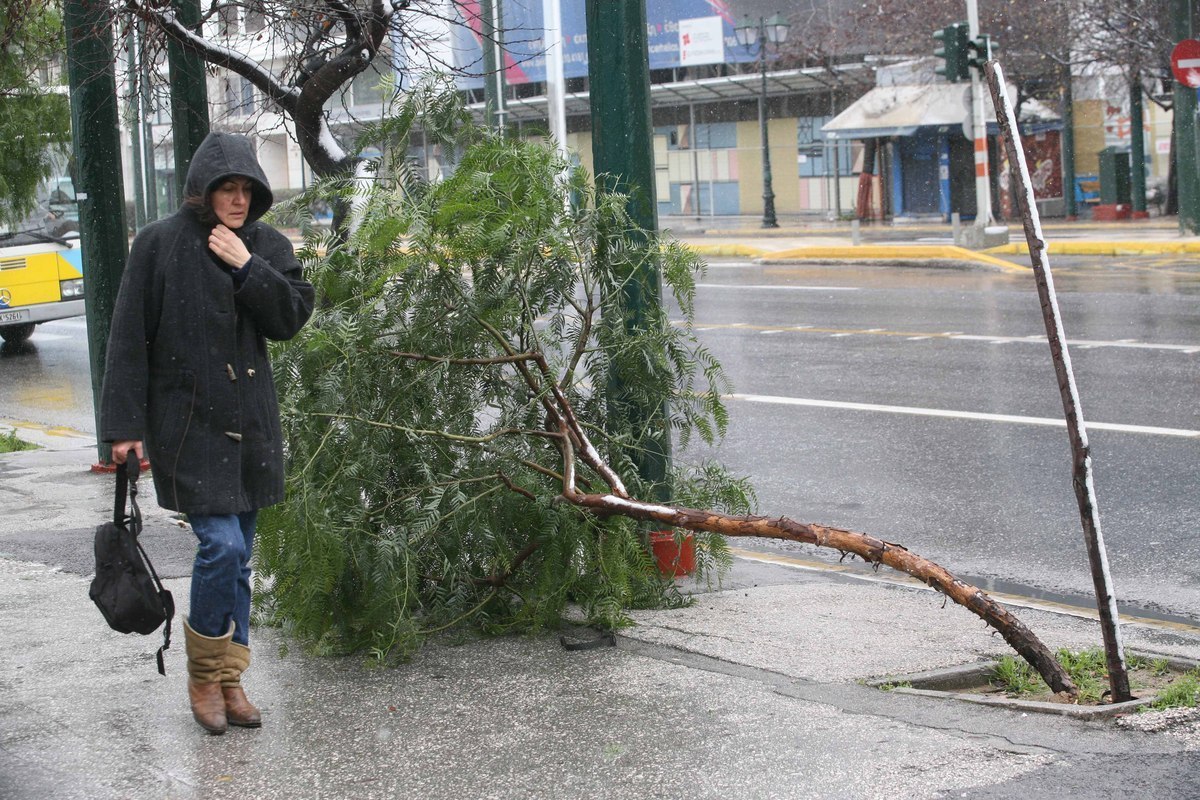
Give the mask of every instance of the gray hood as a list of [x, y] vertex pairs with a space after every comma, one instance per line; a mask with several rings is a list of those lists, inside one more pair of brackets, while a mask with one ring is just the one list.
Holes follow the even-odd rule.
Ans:
[[251, 141], [246, 137], [230, 133], [210, 132], [197, 148], [188, 170], [184, 195], [204, 197], [207, 203], [209, 193], [222, 181], [232, 176], [245, 176], [253, 182], [252, 196], [246, 224], [256, 221], [269, 210], [273, 202], [273, 195], [264, 172], [258, 162]]

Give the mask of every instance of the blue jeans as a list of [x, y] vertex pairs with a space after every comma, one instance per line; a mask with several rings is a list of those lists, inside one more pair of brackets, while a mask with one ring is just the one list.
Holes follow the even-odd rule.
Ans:
[[235, 625], [233, 641], [247, 647], [251, 598], [250, 569], [257, 510], [239, 514], [219, 515], [187, 515], [198, 542], [198, 548], [194, 563], [190, 591], [190, 609], [188, 621], [193, 630], [205, 636], [220, 637], [228, 633], [231, 620]]

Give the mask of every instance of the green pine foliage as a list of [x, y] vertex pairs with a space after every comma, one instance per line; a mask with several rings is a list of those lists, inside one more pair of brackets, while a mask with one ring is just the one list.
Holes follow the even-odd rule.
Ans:
[[23, 3], [7, 3], [0, 7], [0, 154], [0, 226], [19, 225], [35, 209], [38, 187], [51, 173], [55, 157], [65, 155], [65, 145], [70, 139], [70, 110], [67, 95], [40, 84], [39, 70], [63, 51], [62, 15], [56, 2], [35, 1]]
[[[747, 514], [753, 501], [750, 487], [713, 464], [676, 469], [668, 487], [649, 485], [639, 478], [633, 461], [653, 438], [712, 442], [724, 433], [727, 419], [720, 395], [731, 390], [718, 362], [696, 341], [692, 328], [694, 284], [704, 265], [681, 245], [636, 228], [626, 212], [627, 197], [597, 191], [592, 180], [541, 143], [499, 138], [472, 126], [452, 93], [426, 85], [386, 122], [367, 132], [388, 153], [406, 153], [408, 134], [417, 124], [456, 156], [454, 173], [440, 182], [425, 182], [404, 158], [381, 158], [357, 228], [345, 236], [310, 237], [302, 258], [322, 301], [302, 335], [274, 351], [288, 455], [288, 500], [262, 515], [258, 544], [259, 618], [284, 626], [319, 652], [368, 652], [381, 660], [407, 656], [433, 633], [530, 631], [557, 624], [568, 604], [577, 604], [594, 624], [626, 625], [628, 609], [686, 602], [672, 582], [660, 576], [646, 546], [647, 530], [621, 516], [597, 518], [561, 498], [563, 459], [541, 401], [551, 388], [529, 363], [449, 363], [447, 359], [487, 362], [516, 353], [541, 352], [600, 454], [621, 476], [633, 497], [652, 499], [668, 491], [680, 504]], [[647, 268], [660, 275], [676, 309], [651, 309], [635, 319], [621, 310], [633, 274]], [[717, 577], [731, 562], [723, 537], [696, 534], [699, 577]], [[576, 459], [580, 491], [607, 493], [605, 481]], [[630, 408], [665, 410], [659, 426], [637, 421]], [[323, 187], [347, 199], [358, 190], [344, 182]]]

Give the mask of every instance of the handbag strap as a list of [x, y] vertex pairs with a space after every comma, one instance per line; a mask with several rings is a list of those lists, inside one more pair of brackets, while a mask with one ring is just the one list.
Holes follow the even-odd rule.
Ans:
[[[142, 528], [142, 517], [137, 501], [137, 482], [140, 471], [140, 460], [131, 450], [123, 467], [118, 467], [117, 474], [114, 510], [114, 521], [119, 527], [127, 524], [135, 545], [154, 583], [161, 603], [165, 620], [163, 627], [163, 643], [156, 653], [157, 667], [160, 674], [165, 676], [164, 651], [170, 648], [172, 623], [175, 610], [173, 595], [165, 588], [139, 538]], [[126, 502], [128, 498], [129, 514], [126, 514]]]
[[[141, 542], [135, 534], [134, 542], [155, 584], [165, 620], [163, 627], [163, 643], [156, 653], [157, 667], [160, 674], [165, 676], [165, 669], [163, 651], [170, 648], [172, 623], [175, 609], [172, 593], [165, 588]], [[140, 513], [139, 515], [139, 530], [140, 528]]]
[[140, 473], [140, 461], [131, 450], [124, 465], [118, 465], [116, 472], [116, 482], [114, 504], [114, 523], [119, 526], [124, 525], [127, 520], [126, 511], [126, 498], [132, 508], [129, 518], [135, 518], [140, 528], [141, 516], [136, 502], [138, 477]]

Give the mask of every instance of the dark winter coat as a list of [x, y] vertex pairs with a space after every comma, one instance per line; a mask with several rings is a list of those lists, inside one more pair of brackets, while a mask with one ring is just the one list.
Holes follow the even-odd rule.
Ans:
[[265, 507], [282, 500], [284, 483], [282, 442], [276, 394], [265, 340], [287, 340], [306, 323], [313, 309], [313, 287], [305, 281], [289, 240], [259, 220], [274, 199], [248, 139], [213, 132], [199, 145], [188, 172], [185, 194], [204, 197], [229, 176], [246, 176], [252, 180], [252, 197], [245, 225], [235, 231], [252, 255], [238, 281], [207, 246], [212, 225], [201, 221], [201, 214], [185, 205], [177, 214], [143, 227], [133, 242], [113, 315], [101, 401], [101, 439], [106, 442], [144, 440], [159, 502], [165, 508], [195, 514], [232, 514]]

